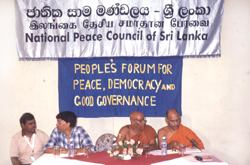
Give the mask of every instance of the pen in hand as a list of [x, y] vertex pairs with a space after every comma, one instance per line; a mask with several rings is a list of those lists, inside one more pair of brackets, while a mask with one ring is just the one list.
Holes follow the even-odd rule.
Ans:
[[186, 137], [188, 140], [192, 145], [193, 146], [197, 148], [201, 151], [201, 149], [192, 141], [186, 136]]

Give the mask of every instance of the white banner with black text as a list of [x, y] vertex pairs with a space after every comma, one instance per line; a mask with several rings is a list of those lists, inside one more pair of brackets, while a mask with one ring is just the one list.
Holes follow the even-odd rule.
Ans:
[[19, 59], [47, 59], [70, 58], [95, 57], [112, 57], [116, 56], [129, 57], [139, 56], [147, 57], [172, 56], [195, 57], [215, 57], [221, 55], [220, 41], [222, 20], [224, 5], [224, 0], [139, 0], [128, 1], [114, 0], [110, 1], [100, 0], [93, 0], [89, 1], [79, 0], [15, 0], [16, 22], [16, 36], [17, 48]]

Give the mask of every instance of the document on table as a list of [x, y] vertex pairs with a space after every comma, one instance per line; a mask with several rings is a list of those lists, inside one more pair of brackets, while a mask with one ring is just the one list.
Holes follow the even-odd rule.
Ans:
[[[161, 150], [152, 150], [154, 151], [150, 151], [149, 154], [152, 155], [162, 155], [161, 152]], [[167, 154], [174, 154], [179, 153], [178, 150], [167, 150]]]
[[[186, 154], [193, 153], [199, 153], [202, 151], [196, 148], [192, 148], [188, 147], [186, 149], [186, 153], [185, 151]], [[162, 155], [161, 152], [161, 150], [152, 150], [154, 151], [150, 151], [149, 154], [154, 155]], [[175, 154], [180, 152], [177, 150], [167, 150], [167, 154]]]
[[189, 148], [191, 147], [187, 147], [186, 150], [185, 154], [186, 153], [200, 153], [202, 151], [198, 149], [193, 147]]

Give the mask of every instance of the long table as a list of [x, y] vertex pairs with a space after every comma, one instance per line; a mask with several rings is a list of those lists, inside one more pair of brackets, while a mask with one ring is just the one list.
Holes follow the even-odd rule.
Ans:
[[[101, 152], [93, 153], [88, 157], [85, 155], [78, 155], [73, 158], [73, 159], [65, 157], [57, 158], [53, 158], [53, 154], [44, 154], [31, 165], [58, 165], [56, 164], [65, 165], [84, 165], [82, 164], [89, 165], [96, 165], [100, 164], [113, 165], [111, 164], [127, 165], [134, 164], [138, 165], [142, 164], [144, 165], [148, 164], [157, 165], [184, 164], [198, 164], [205, 163], [211, 165], [228, 165], [228, 163], [224, 162], [221, 161], [212, 154], [206, 150], [202, 150], [202, 152], [200, 153], [192, 153], [182, 157], [178, 154], [170, 154], [164, 157], [162, 156], [152, 155], [148, 155], [147, 158], [144, 154], [140, 157], [134, 157], [130, 160], [119, 160], [121, 159], [115, 160], [114, 158], [110, 157], [109, 158], [109, 154], [105, 152]], [[206, 162], [202, 162], [195, 159], [194, 156], [209, 156], [213, 158], [213, 161]]]

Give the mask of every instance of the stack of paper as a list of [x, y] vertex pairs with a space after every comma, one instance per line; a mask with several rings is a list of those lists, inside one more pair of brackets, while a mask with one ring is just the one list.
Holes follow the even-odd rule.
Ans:
[[189, 147], [187, 148], [186, 149], [186, 153], [198, 153], [202, 151], [196, 148], [192, 148], [194, 147], [190, 148]]

